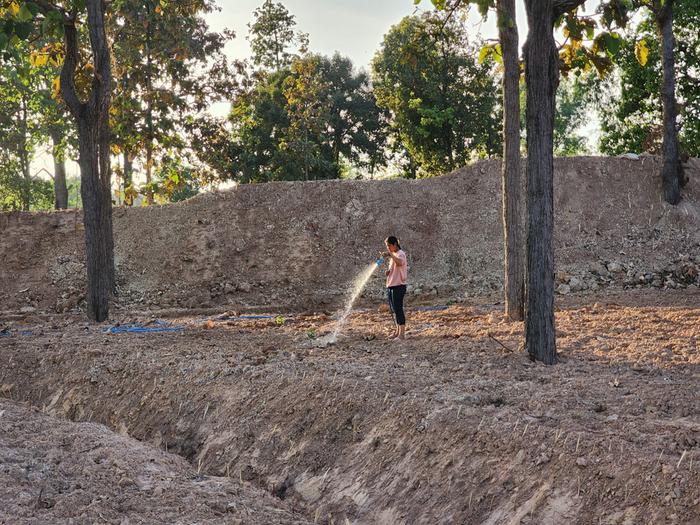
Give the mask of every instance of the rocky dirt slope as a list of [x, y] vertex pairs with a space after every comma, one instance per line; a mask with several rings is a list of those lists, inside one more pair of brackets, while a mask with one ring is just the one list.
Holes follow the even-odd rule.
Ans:
[[[353, 277], [376, 256], [386, 234], [399, 235], [410, 258], [412, 294], [429, 299], [455, 300], [498, 292], [502, 285], [502, 248], [499, 162], [485, 161], [442, 177], [426, 180], [296, 182], [241, 186], [226, 192], [202, 195], [183, 203], [160, 207], [115, 209], [115, 235], [119, 290], [117, 309], [236, 307], [321, 310], [336, 308]], [[683, 287], [698, 282], [698, 248], [700, 240], [700, 197], [698, 161], [688, 167], [690, 181], [681, 204], [672, 208], [661, 201], [658, 178], [659, 160], [649, 157], [634, 160], [594, 157], [557, 159], [555, 179], [557, 285], [561, 295], [604, 287]], [[82, 219], [77, 211], [39, 214], [0, 214], [0, 311], [71, 311], [82, 304], [85, 273]], [[368, 290], [368, 296], [382, 293], [379, 277]]]
[[26, 406], [0, 399], [0, 523], [11, 525], [48, 523], [66, 524], [116, 523], [126, 525], [165, 523], [169, 524], [218, 523], [268, 525], [272, 523], [298, 524], [311, 523], [292, 512], [277, 498], [234, 478], [211, 477], [204, 475], [180, 457], [114, 433], [102, 425], [91, 423], [71, 423], [48, 416]]

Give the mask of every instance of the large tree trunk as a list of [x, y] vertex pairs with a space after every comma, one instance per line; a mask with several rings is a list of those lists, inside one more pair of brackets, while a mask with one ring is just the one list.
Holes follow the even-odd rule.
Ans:
[[68, 192], [66, 179], [65, 162], [65, 157], [61, 150], [63, 139], [61, 132], [57, 129], [50, 129], [49, 131], [52, 141], [52, 154], [54, 166], [54, 183], [55, 209], [67, 209], [68, 205]]
[[555, 336], [553, 290], [554, 286], [553, 229], [553, 132], [555, 108], [555, 98], [559, 75], [558, 66], [559, 59], [553, 35], [553, 19], [552, 0], [525, 0], [529, 27], [529, 32], [524, 51], [527, 94], [527, 208], [528, 212], [527, 239], [527, 307], [525, 317], [525, 345], [530, 356], [547, 364], [554, 364], [557, 360]]
[[79, 138], [79, 161], [81, 172], [81, 196], [83, 201], [87, 268], [87, 315], [94, 320], [102, 322], [108, 317], [110, 295], [114, 288], [114, 273], [110, 157], [109, 142], [109, 108], [111, 100], [111, 77], [110, 56], [104, 24], [104, 2], [100, 0], [87, 0], [88, 23], [95, 73], [88, 102], [83, 102], [78, 98], [75, 87], [75, 72], [78, 59], [77, 31], [74, 19], [66, 20], [65, 29], [66, 56], [61, 73], [61, 93], [77, 123]]
[[680, 160], [676, 125], [677, 115], [677, 106], [675, 92], [674, 47], [673, 24], [673, 0], [667, 0], [657, 13], [656, 20], [661, 41], [663, 80], [662, 91], [663, 113], [663, 143], [662, 147], [663, 161], [661, 174], [664, 198], [669, 203], [675, 205], [681, 200], [680, 189], [682, 182], [682, 172]]
[[81, 196], [83, 201], [88, 283], [87, 304], [89, 317], [97, 321], [105, 320], [108, 315], [108, 301], [113, 283], [110, 276], [110, 261], [112, 254], [109, 238], [111, 233], [111, 202], [109, 188], [105, 188], [100, 172], [100, 161], [99, 130], [93, 119], [87, 119], [79, 123], [79, 136], [81, 180]]
[[520, 169], [520, 111], [519, 88], [520, 71], [519, 64], [518, 33], [514, 0], [498, 0], [497, 5], [499, 36], [504, 67], [503, 82], [503, 106], [504, 110], [503, 129], [502, 198], [502, 215], [504, 234], [504, 272], [505, 314], [512, 320], [522, 320], [524, 315], [524, 285], [523, 250], [520, 203], [521, 186]]

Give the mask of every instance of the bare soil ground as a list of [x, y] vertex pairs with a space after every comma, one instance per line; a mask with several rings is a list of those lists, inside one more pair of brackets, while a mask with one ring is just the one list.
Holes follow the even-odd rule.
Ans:
[[[339, 344], [319, 349], [313, 339], [331, 330], [333, 321], [325, 314], [283, 314], [284, 319], [208, 319], [183, 312], [167, 321], [185, 327], [179, 332], [110, 335], [72, 315], [29, 316], [9, 324], [11, 335], [0, 338], [0, 387], [5, 400], [0, 407], [0, 523], [94, 523], [172, 523], [176, 514], [183, 523], [287, 523], [306, 520], [317, 523], [616, 524], [698, 524], [700, 517], [700, 298], [695, 290], [634, 290], [560, 298], [556, 317], [561, 363], [553, 368], [533, 363], [520, 351], [522, 324], [504, 321], [498, 305], [472, 302], [432, 311], [409, 310], [410, 338], [402, 344], [384, 340], [389, 315], [376, 305], [354, 314]], [[112, 322], [154, 321], [143, 314], [133, 314]], [[55, 417], [105, 424], [62, 422]]]

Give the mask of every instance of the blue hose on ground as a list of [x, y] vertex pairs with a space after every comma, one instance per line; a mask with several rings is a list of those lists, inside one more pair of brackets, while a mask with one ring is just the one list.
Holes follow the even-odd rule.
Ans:
[[434, 311], [445, 310], [449, 308], [450, 307], [446, 305], [442, 305], [440, 306], [433, 306], [417, 307], [411, 308], [411, 310], [420, 311]]
[[275, 319], [281, 316], [269, 315], [248, 315], [232, 316], [222, 315], [215, 318], [218, 320], [245, 320], [266, 319]]
[[103, 331], [106, 333], [114, 334], [125, 333], [149, 333], [156, 332], [179, 331], [185, 330], [183, 326], [171, 326], [160, 320], [153, 322], [154, 326], [145, 326], [142, 324], [127, 324], [109, 327]]
[[[7, 329], [0, 330], [0, 337], [3, 337], [8, 336], [6, 337], [12, 336], [10, 329], [6, 328]], [[18, 335], [25, 336], [29, 336], [33, 335], [33, 332], [29, 330], [22, 330], [16, 333], [20, 334]]]

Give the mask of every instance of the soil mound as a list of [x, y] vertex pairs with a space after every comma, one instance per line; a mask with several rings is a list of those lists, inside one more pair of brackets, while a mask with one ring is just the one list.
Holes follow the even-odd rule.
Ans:
[[[484, 161], [438, 178], [419, 180], [302, 182], [243, 185], [229, 191], [198, 196], [186, 202], [160, 207], [114, 209], [117, 275], [119, 287], [116, 309], [201, 308], [333, 309], [339, 306], [350, 282], [376, 255], [386, 234], [399, 235], [410, 259], [411, 294], [418, 299], [455, 300], [498, 293], [502, 287], [502, 239], [499, 161]], [[697, 161], [686, 169], [690, 179], [679, 206], [663, 204], [658, 180], [659, 160], [648, 156], [635, 161], [621, 158], [585, 157], [558, 159], [555, 164], [556, 261], [559, 293], [566, 294], [606, 287], [680, 287], [698, 283], [698, 248], [700, 241], [700, 197]], [[0, 214], [0, 311], [73, 311], [83, 303], [85, 274], [82, 217], [75, 211], [35, 214]], [[377, 298], [382, 291], [381, 277], [376, 277], [366, 294]]]
[[66, 524], [70, 523], [171, 524], [239, 523], [267, 525], [273, 523], [298, 524], [311, 523], [292, 512], [277, 498], [235, 478], [212, 477], [204, 475], [180, 457], [114, 433], [102, 425], [91, 423], [71, 423], [43, 414], [24, 405], [0, 399], [0, 522], [15, 525], [34, 523]]

